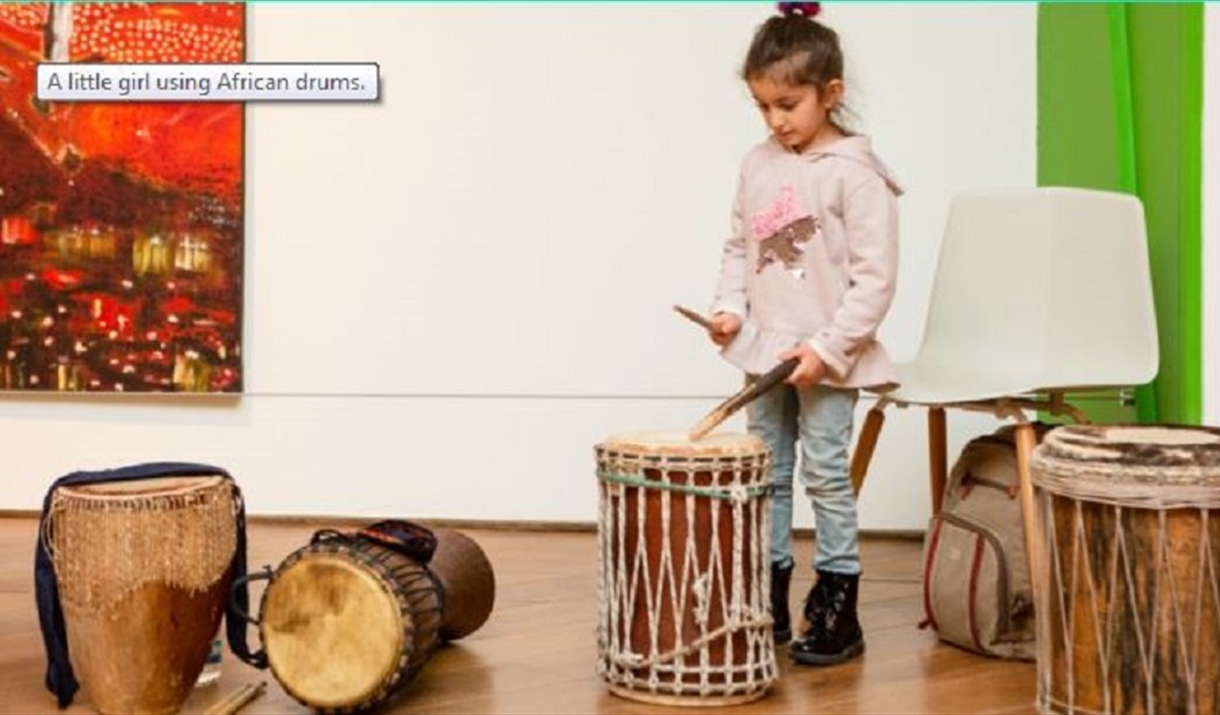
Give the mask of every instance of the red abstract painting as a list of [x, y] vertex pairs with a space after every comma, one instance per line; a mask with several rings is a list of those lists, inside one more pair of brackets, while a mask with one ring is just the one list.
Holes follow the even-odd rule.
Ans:
[[36, 66], [41, 62], [238, 63], [245, 57], [245, 12], [242, 3], [42, 2], [0, 2], [0, 390], [112, 392], [241, 392], [242, 384], [243, 153], [244, 115], [241, 103], [43, 102], [35, 95]]

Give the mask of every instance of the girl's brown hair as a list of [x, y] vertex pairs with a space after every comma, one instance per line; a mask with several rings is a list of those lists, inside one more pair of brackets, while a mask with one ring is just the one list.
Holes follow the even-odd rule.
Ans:
[[[784, 14], [771, 17], [760, 26], [755, 34], [741, 69], [741, 78], [747, 81], [764, 76], [793, 85], [810, 85], [822, 92], [830, 81], [843, 79], [844, 60], [837, 32], [814, 19], [817, 10], [816, 3], [781, 3], [779, 8]], [[841, 128], [843, 124], [840, 115], [844, 109], [840, 104], [832, 112], [832, 121]]]

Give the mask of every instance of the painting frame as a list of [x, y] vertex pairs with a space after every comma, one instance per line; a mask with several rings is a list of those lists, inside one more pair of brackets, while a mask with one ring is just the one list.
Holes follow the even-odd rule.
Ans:
[[[137, 2], [39, 3], [0, 2], [0, 153], [11, 160], [0, 163], [0, 391], [56, 393], [173, 393], [242, 394], [245, 382], [244, 370], [247, 116], [244, 102], [41, 102], [34, 91], [35, 60], [97, 62], [245, 62], [248, 51], [248, 3]], [[66, 35], [53, 32], [58, 16], [72, 12]]]

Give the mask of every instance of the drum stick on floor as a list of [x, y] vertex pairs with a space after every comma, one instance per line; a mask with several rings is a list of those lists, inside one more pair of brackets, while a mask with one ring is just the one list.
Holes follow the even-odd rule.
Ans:
[[691, 441], [700, 440], [734, 413], [790, 376], [800, 362], [797, 358], [789, 358], [723, 402], [705, 416], [689, 434]]
[[245, 684], [235, 692], [206, 711], [208, 715], [233, 715], [262, 694], [266, 687], [266, 681], [262, 681], [256, 685], [252, 684]]

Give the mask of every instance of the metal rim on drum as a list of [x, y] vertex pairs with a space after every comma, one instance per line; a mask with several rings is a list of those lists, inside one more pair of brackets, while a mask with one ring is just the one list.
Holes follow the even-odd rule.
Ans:
[[599, 486], [598, 669], [613, 694], [637, 701], [670, 706], [706, 706], [745, 703], [762, 697], [778, 677], [769, 616], [769, 451], [758, 437], [722, 433], [693, 444], [684, 434], [640, 433], [611, 438], [596, 446]]
[[340, 537], [322, 539], [291, 554], [271, 578], [262, 598], [260, 632], [270, 666], [277, 680], [293, 698], [321, 713], [355, 713], [371, 708], [391, 698], [417, 674], [438, 644], [443, 605], [442, 589], [426, 566], [374, 542]]

